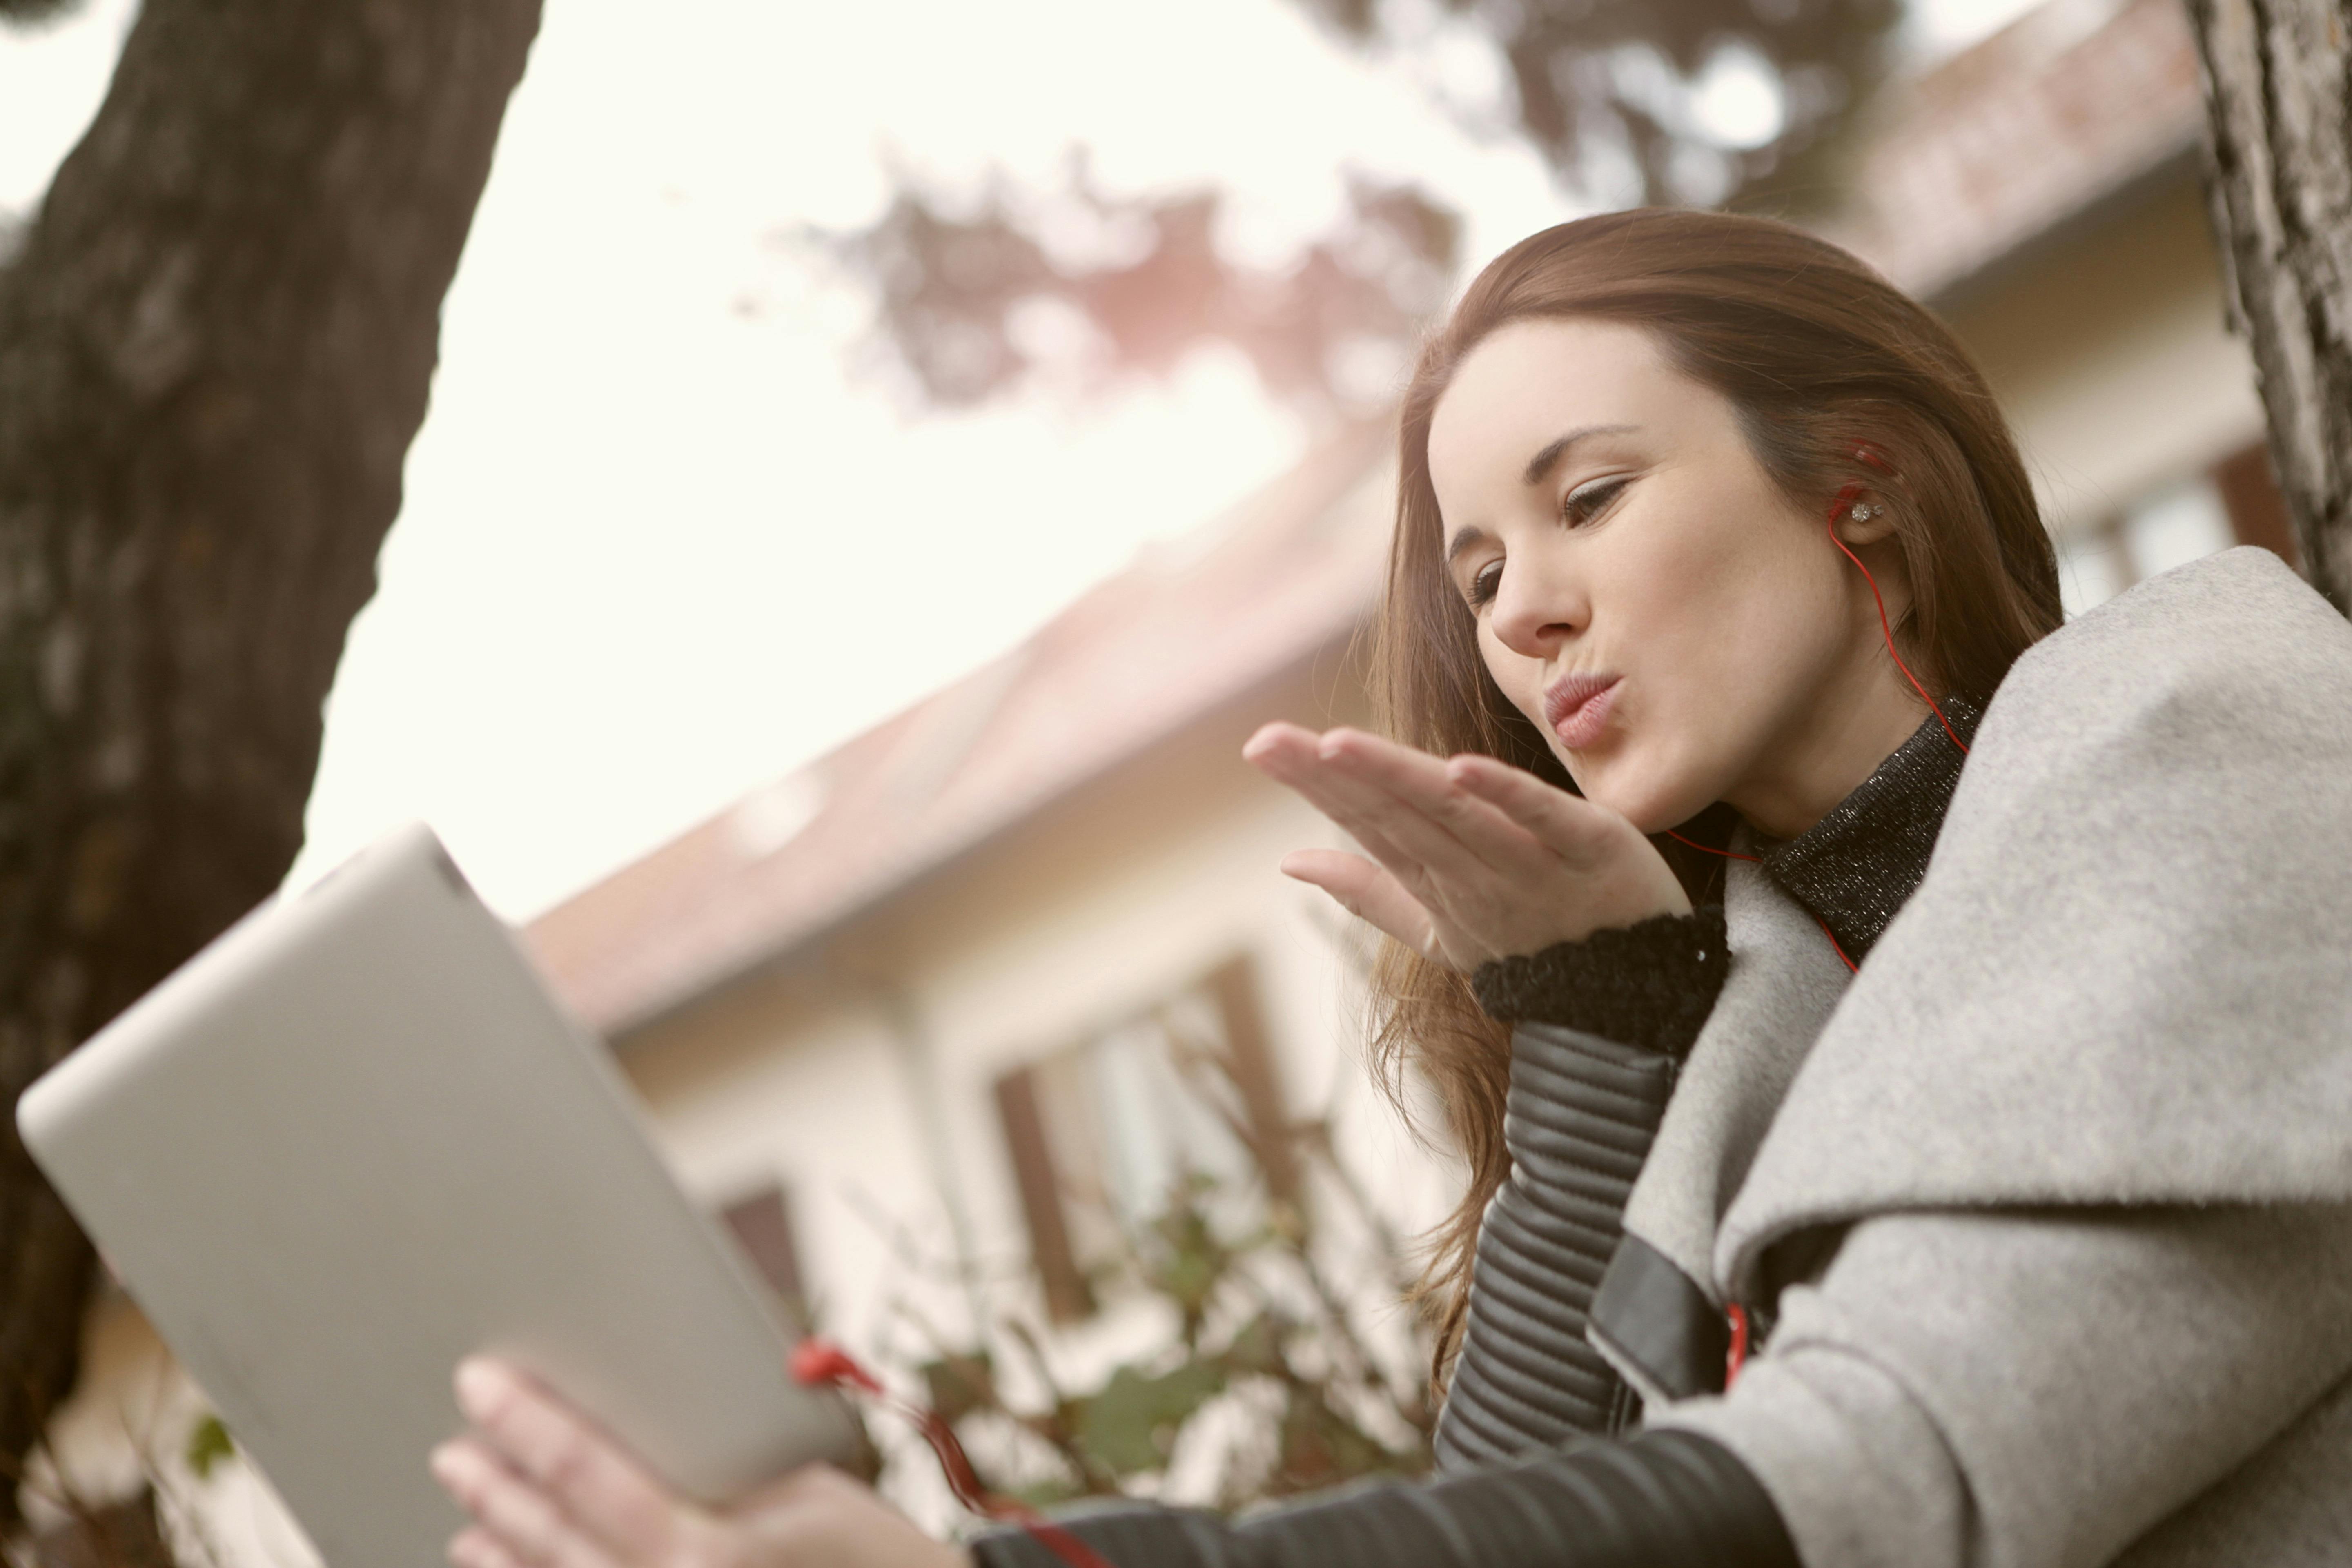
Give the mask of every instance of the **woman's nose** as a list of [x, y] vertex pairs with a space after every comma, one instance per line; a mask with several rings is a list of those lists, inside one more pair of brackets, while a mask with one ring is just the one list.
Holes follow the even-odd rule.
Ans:
[[1580, 595], [1540, 571], [1505, 567], [1491, 614], [1493, 633], [1504, 646], [1523, 656], [1538, 658], [1549, 658], [1563, 642], [1576, 637], [1590, 617]]

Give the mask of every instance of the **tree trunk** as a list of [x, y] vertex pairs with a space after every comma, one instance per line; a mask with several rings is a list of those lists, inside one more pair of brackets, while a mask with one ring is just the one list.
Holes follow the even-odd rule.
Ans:
[[[424, 414], [437, 349], [438, 313], [486, 177], [499, 125], [539, 22], [536, 0], [145, 0], [101, 109], [0, 279], [0, 1089], [10, 1106], [31, 1079], [278, 886], [299, 847], [326, 695], [350, 620], [373, 592], [374, 556], [400, 505], [402, 461]], [[93, 1263], [89, 1247], [27, 1161], [11, 1123], [0, 1134], [0, 1462], [14, 1472], [72, 1382]], [[0, 1483], [0, 1528], [15, 1521], [15, 1487]]]
[[2352, 615], [2352, 11], [2329, 0], [2188, 0], [2211, 135], [2206, 189], [2222, 253], [2231, 326], [2250, 339], [2269, 421], [2272, 454], [2309, 577], [2339, 610]]

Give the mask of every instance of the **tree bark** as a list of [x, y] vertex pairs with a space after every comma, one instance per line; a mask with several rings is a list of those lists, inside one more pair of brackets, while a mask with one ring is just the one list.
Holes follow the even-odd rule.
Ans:
[[[145, 0], [101, 109], [0, 279], [0, 1089], [10, 1106], [30, 1080], [278, 886], [299, 847], [328, 689], [350, 620], [373, 592], [374, 556], [400, 506], [402, 461], [425, 409], [441, 307], [486, 177], [499, 123], [538, 25], [539, 0]], [[19, 1466], [73, 1379], [93, 1264], [89, 1246], [28, 1162], [11, 1122], [0, 1135], [0, 1463]], [[0, 1484], [0, 1528], [15, 1521], [16, 1487]]]
[[2212, 142], [2205, 184], [2225, 269], [2225, 295], [2231, 329], [2249, 338], [2268, 416], [2273, 464], [2291, 511], [2305, 573], [2339, 610], [2352, 615], [2352, 11], [2329, 0], [2188, 0]]

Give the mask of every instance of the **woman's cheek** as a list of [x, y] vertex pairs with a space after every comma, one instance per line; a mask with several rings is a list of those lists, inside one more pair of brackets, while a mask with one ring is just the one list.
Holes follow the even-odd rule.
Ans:
[[1507, 700], [1551, 742], [1551, 735], [1543, 715], [1540, 665], [1504, 647], [1482, 624], [1478, 638], [1481, 654], [1490, 675]]

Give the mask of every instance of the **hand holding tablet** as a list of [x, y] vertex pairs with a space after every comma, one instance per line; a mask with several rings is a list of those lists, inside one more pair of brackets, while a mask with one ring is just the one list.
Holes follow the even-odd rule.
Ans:
[[457, 1398], [476, 1429], [434, 1450], [432, 1470], [475, 1521], [451, 1542], [448, 1556], [457, 1568], [969, 1568], [968, 1554], [927, 1537], [856, 1481], [826, 1465], [803, 1467], [731, 1508], [712, 1511], [677, 1494], [593, 1423], [502, 1362], [476, 1359], [460, 1365]]

